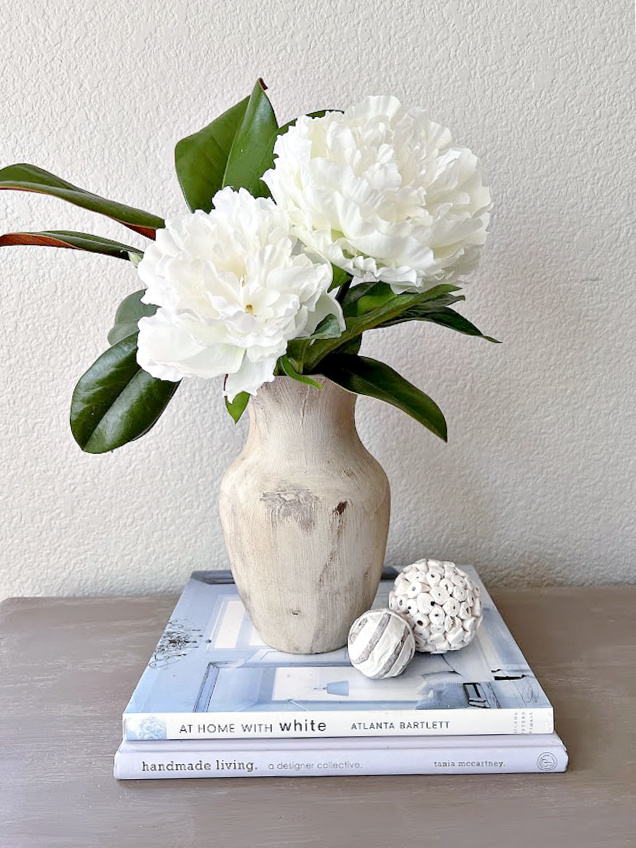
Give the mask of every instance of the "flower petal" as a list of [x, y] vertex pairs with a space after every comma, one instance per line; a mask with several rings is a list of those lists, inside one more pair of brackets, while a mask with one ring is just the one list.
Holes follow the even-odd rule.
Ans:
[[355, 276], [371, 275], [375, 279], [393, 283], [407, 282], [410, 290], [426, 289], [432, 281], [455, 280], [475, 267], [489, 224], [490, 192], [484, 184], [479, 161], [468, 149], [453, 147], [449, 130], [430, 120], [422, 109], [405, 110], [395, 97], [369, 97], [342, 113], [332, 112], [320, 118], [303, 117], [276, 141], [274, 167], [263, 177], [278, 205], [289, 213], [293, 232], [304, 244]]
[[185, 376], [216, 377], [227, 373], [226, 393], [232, 396], [241, 391], [256, 392], [261, 383], [272, 379], [277, 359], [286, 352], [288, 341], [309, 333], [329, 310], [341, 316], [341, 309], [327, 293], [332, 280], [332, 268], [323, 256], [307, 252], [292, 233], [289, 216], [269, 199], [255, 198], [244, 190], [225, 189], [216, 195], [212, 212], [199, 211], [169, 219], [139, 264], [139, 273], [147, 288], [142, 301], [160, 306], [155, 315], [140, 322], [138, 362], [150, 373], [163, 379], [178, 380]]

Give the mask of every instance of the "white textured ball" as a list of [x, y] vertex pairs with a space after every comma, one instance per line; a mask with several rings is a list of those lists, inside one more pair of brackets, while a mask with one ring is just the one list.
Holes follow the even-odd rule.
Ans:
[[415, 642], [412, 630], [405, 618], [387, 608], [381, 610], [369, 610], [359, 617], [351, 626], [348, 639], [348, 648], [350, 660], [353, 666], [368, 677], [374, 679], [382, 679], [396, 676], [402, 673], [415, 654]]
[[481, 593], [480, 587], [467, 575], [452, 562], [423, 559], [404, 568], [395, 580], [394, 588], [389, 595], [389, 608], [404, 618], [412, 628], [415, 639], [415, 647], [417, 651], [437, 654], [460, 649], [471, 642], [483, 617], [480, 597]]

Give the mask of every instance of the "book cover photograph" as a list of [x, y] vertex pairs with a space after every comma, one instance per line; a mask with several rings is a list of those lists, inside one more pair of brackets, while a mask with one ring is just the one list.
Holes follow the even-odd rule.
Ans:
[[[122, 717], [125, 740], [351, 736], [498, 734], [546, 734], [554, 731], [551, 705], [502, 618], [473, 568], [464, 569], [482, 588], [483, 622], [474, 640], [463, 649], [438, 655], [418, 654], [401, 677], [371, 681], [350, 665], [346, 648], [320, 655], [292, 655], [276, 651], [263, 643], [249, 619], [228, 572], [193, 572]], [[384, 608], [393, 582], [391, 578], [381, 582], [374, 606]]]

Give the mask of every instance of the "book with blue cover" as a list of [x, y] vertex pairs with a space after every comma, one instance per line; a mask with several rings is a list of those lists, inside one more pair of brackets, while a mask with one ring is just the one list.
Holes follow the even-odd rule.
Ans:
[[[230, 739], [327, 737], [504, 735], [509, 734], [551, 734], [554, 730], [553, 709], [473, 567], [462, 567], [482, 588], [483, 621], [472, 643], [462, 649], [439, 655], [417, 654], [403, 675], [385, 680], [370, 680], [350, 664], [346, 648], [325, 654], [291, 656], [264, 645], [248, 617], [229, 572], [194, 571], [123, 714], [124, 740]], [[395, 572], [380, 584], [374, 607], [386, 607]]]

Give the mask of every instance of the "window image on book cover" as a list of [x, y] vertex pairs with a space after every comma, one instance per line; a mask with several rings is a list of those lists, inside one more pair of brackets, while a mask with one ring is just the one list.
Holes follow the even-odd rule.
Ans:
[[[553, 709], [473, 567], [463, 568], [482, 588], [483, 621], [473, 642], [461, 650], [439, 655], [417, 654], [403, 675], [385, 680], [370, 680], [350, 665], [346, 648], [320, 655], [288, 655], [272, 649], [261, 641], [243, 606], [228, 572], [193, 572], [123, 715], [124, 737], [129, 740], [330, 736], [499, 734], [553, 732]], [[374, 607], [385, 607], [393, 580], [382, 580]]]

